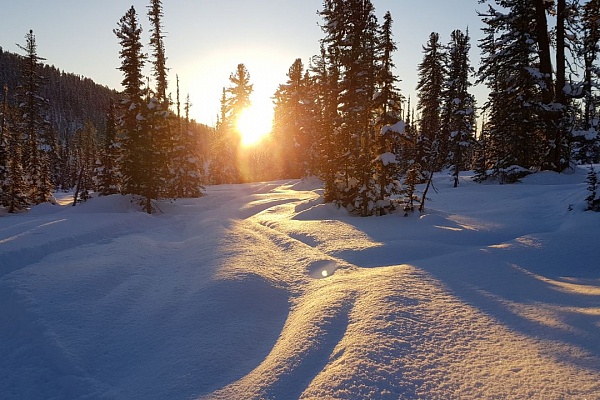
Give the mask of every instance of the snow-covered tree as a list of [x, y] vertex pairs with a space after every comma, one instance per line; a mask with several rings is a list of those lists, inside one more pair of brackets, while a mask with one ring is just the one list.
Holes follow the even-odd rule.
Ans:
[[593, 165], [590, 165], [589, 171], [587, 177], [587, 189], [589, 193], [585, 200], [587, 204], [587, 210], [595, 211], [600, 212], [600, 197], [598, 197], [598, 177]]
[[474, 141], [475, 125], [475, 98], [469, 91], [471, 84], [469, 78], [472, 72], [469, 60], [470, 40], [468, 34], [456, 29], [451, 35], [451, 39], [447, 52], [447, 74], [443, 90], [444, 104], [442, 114], [443, 127], [442, 132], [446, 133], [448, 142], [447, 161], [453, 170], [454, 182], [454, 187], [458, 187], [460, 171], [467, 169], [470, 165], [468, 154]]
[[546, 86], [545, 77], [536, 66], [539, 61], [536, 33], [536, 8], [532, 2], [520, 0], [510, 0], [500, 2], [507, 12], [500, 11], [490, 5], [488, 11], [481, 15], [485, 26], [483, 30], [486, 35], [480, 44], [483, 55], [479, 72], [479, 82], [484, 82], [490, 90], [490, 95], [485, 107], [487, 109], [489, 134], [487, 144], [488, 169], [492, 169], [494, 175], [503, 181], [510, 182], [517, 180], [528, 168], [541, 166], [545, 152], [544, 122], [541, 118], [539, 110], [543, 102], [540, 88]]
[[120, 69], [124, 76], [122, 82], [123, 90], [123, 99], [120, 105], [121, 112], [119, 125], [123, 146], [123, 153], [121, 165], [124, 193], [140, 195], [145, 198], [144, 206], [147, 213], [152, 213], [151, 199], [156, 197], [156, 190], [151, 185], [150, 171], [152, 171], [152, 142], [147, 129], [147, 102], [144, 95], [144, 77], [142, 71], [146, 58], [141, 40], [142, 31], [135, 8], [132, 6], [120, 20], [116, 29], [113, 31], [120, 41], [121, 47], [120, 53], [121, 63]]
[[379, 30], [378, 67], [376, 81], [376, 91], [373, 98], [373, 107], [376, 117], [375, 122], [376, 142], [373, 147], [374, 159], [374, 179], [378, 184], [377, 213], [382, 214], [387, 213], [391, 207], [390, 197], [400, 190], [398, 183], [400, 160], [400, 154], [402, 147], [406, 147], [406, 139], [402, 140], [403, 135], [405, 135], [405, 123], [401, 121], [403, 97], [395, 85], [400, 80], [394, 73], [393, 53], [397, 50], [396, 44], [393, 39], [392, 28], [393, 20], [389, 11], [384, 15], [384, 22]]
[[446, 55], [438, 33], [432, 32], [427, 43], [423, 48], [423, 59], [418, 68], [418, 81], [417, 85], [418, 95], [418, 103], [417, 108], [420, 113], [419, 129], [420, 133], [418, 144], [418, 161], [425, 171], [434, 171], [441, 168], [441, 151], [443, 139], [440, 135], [441, 131], [441, 114], [443, 85], [446, 74], [445, 67]]
[[96, 171], [98, 192], [102, 196], [120, 193], [121, 188], [121, 183], [119, 167], [119, 160], [121, 156], [121, 144], [117, 137], [117, 124], [115, 112], [115, 104], [111, 101], [107, 114], [106, 129], [104, 137], [104, 141], [99, 164]]
[[28, 188], [28, 200], [33, 204], [38, 204], [49, 201], [52, 195], [53, 185], [51, 181], [50, 163], [56, 152], [55, 143], [47, 116], [48, 100], [42, 97], [40, 93], [42, 86], [47, 82], [40, 74], [42, 67], [42, 58], [38, 56], [36, 40], [32, 30], [25, 36], [27, 45], [18, 47], [27, 53], [23, 58], [23, 65], [21, 73], [21, 80], [16, 92], [18, 107], [17, 122], [15, 128], [24, 140], [22, 157], [23, 169], [27, 172], [26, 181]]

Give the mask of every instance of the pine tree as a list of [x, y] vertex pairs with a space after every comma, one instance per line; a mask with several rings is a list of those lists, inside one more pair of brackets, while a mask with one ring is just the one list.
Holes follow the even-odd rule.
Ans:
[[156, 81], [156, 86], [155, 90], [156, 96], [161, 102], [167, 102], [167, 87], [168, 83], [167, 78], [168, 69], [166, 67], [166, 59], [164, 44], [164, 39], [162, 21], [163, 16], [162, 1], [160, 0], [150, 0], [151, 4], [148, 7], [148, 16], [150, 20], [152, 28], [150, 30], [151, 37], [150, 40], [150, 46], [152, 50], [153, 59], [152, 66], [153, 73]]
[[141, 41], [142, 28], [139, 24], [137, 14], [133, 5], [120, 20], [117, 28], [113, 31], [120, 41], [121, 47], [120, 55], [121, 63], [120, 69], [124, 76], [122, 82], [124, 99], [121, 103], [120, 131], [123, 138], [123, 153], [121, 165], [123, 180], [123, 193], [140, 195], [145, 197], [144, 207], [147, 213], [152, 213], [151, 199], [156, 197], [147, 172], [151, 170], [152, 142], [147, 132], [147, 103], [144, 98], [144, 78], [142, 72], [145, 61], [145, 56], [142, 51], [143, 47]]
[[445, 138], [441, 138], [441, 112], [443, 83], [446, 75], [445, 66], [445, 54], [438, 33], [432, 32], [430, 36], [427, 45], [423, 47], [423, 59], [418, 68], [419, 77], [417, 87], [419, 100], [417, 107], [421, 114], [420, 123], [420, 136], [418, 146], [418, 161], [425, 171], [435, 171], [441, 169], [441, 154], [442, 142]]
[[228, 163], [229, 149], [229, 139], [232, 129], [232, 125], [228, 117], [227, 102], [227, 93], [225, 88], [223, 88], [220, 103], [220, 112], [215, 129], [213, 140], [211, 140], [211, 145], [209, 171], [210, 183], [213, 184], [233, 183], [233, 178], [228, 176], [228, 169], [230, 166]]
[[390, 211], [392, 203], [388, 200], [391, 196], [398, 193], [400, 189], [397, 181], [400, 171], [400, 153], [402, 146], [401, 139], [406, 132], [402, 132], [398, 123], [401, 122], [403, 97], [395, 86], [399, 79], [394, 73], [395, 66], [392, 57], [397, 48], [392, 36], [392, 26], [393, 20], [389, 11], [384, 15], [384, 22], [379, 30], [378, 53], [378, 66], [376, 90], [373, 100], [373, 107], [376, 113], [375, 130], [378, 134], [374, 146], [374, 167], [375, 179], [378, 183], [378, 214], [384, 214]]
[[244, 64], [238, 64], [235, 72], [229, 75], [230, 86], [226, 90], [226, 99], [225, 104], [226, 110], [225, 117], [229, 130], [226, 134], [225, 139], [225, 154], [222, 155], [225, 159], [226, 174], [228, 182], [241, 182], [249, 179], [248, 175], [241, 167], [240, 151], [241, 137], [237, 127], [237, 123], [243, 111], [251, 105], [251, 95], [253, 91], [250, 74]]
[[443, 95], [445, 104], [442, 115], [444, 126], [442, 130], [447, 136], [448, 145], [447, 160], [453, 171], [454, 181], [454, 188], [459, 185], [459, 174], [461, 170], [465, 170], [469, 165], [468, 152], [474, 141], [475, 123], [475, 100], [473, 95], [469, 93], [470, 84], [469, 77], [472, 71], [469, 61], [469, 55], [470, 46], [468, 33], [464, 33], [459, 30], [454, 30], [451, 35], [451, 41], [448, 47], [448, 57], [447, 76], [444, 86]]
[[541, 165], [544, 155], [544, 121], [541, 120], [539, 111], [543, 101], [540, 87], [547, 85], [546, 78], [535, 65], [539, 65], [535, 20], [536, 9], [532, 3], [519, 0], [511, 0], [500, 3], [509, 11], [502, 14], [490, 5], [487, 13], [481, 15], [486, 26], [484, 30], [486, 37], [479, 43], [483, 56], [478, 74], [479, 78], [478, 82], [485, 82], [491, 92], [485, 107], [488, 111], [489, 118], [488, 157], [495, 176], [504, 182], [513, 182], [517, 180], [530, 169]]
[[8, 116], [8, 87], [5, 83], [3, 87], [3, 96], [2, 107], [0, 113], [0, 206], [7, 206], [9, 201], [8, 192], [8, 177], [10, 172], [9, 165], [9, 155], [8, 148], [9, 136], [8, 129], [9, 125]]
[[325, 47], [325, 40], [321, 44], [321, 54], [313, 58], [312, 71], [314, 75], [312, 85], [315, 95], [314, 108], [315, 112], [314, 119], [316, 139], [312, 149], [315, 155], [317, 175], [324, 181], [324, 202], [332, 202], [339, 198], [336, 183], [337, 161], [341, 156], [341, 148], [336, 145], [339, 129], [340, 117], [338, 108], [339, 100], [339, 65], [336, 61], [335, 51], [328, 53]]
[[590, 165], [589, 171], [587, 177], [587, 185], [588, 183], [587, 189], [589, 193], [585, 200], [587, 204], [587, 210], [595, 211], [600, 213], [600, 197], [597, 197], [598, 182], [598, 178], [595, 170], [593, 166], [594, 165]]
[[276, 155], [277, 163], [280, 169], [279, 176], [287, 178], [301, 178], [306, 172], [309, 155], [310, 138], [308, 137], [309, 123], [308, 119], [309, 112], [306, 106], [308, 94], [307, 80], [301, 59], [296, 59], [288, 71], [286, 83], [279, 86], [274, 97], [275, 105], [273, 135], [276, 146]]
[[201, 196], [203, 187], [202, 163], [199, 154], [199, 145], [197, 136], [192, 132], [189, 114], [191, 104], [190, 99], [188, 94], [184, 107], [185, 116], [182, 124], [180, 124], [180, 129], [174, 152], [175, 159], [176, 195], [181, 198], [195, 198]]
[[121, 156], [121, 146], [117, 136], [117, 124], [115, 112], [115, 106], [113, 101], [111, 101], [108, 110], [106, 120], [106, 131], [104, 137], [104, 142], [99, 164], [96, 171], [99, 195], [104, 196], [120, 193], [121, 184], [120, 183], [119, 160]]
[[21, 77], [21, 82], [17, 89], [18, 112], [16, 129], [25, 140], [23, 158], [23, 167], [27, 172], [28, 200], [33, 204], [39, 204], [51, 200], [53, 186], [50, 174], [50, 164], [51, 156], [55, 151], [53, 138], [46, 116], [48, 100], [43, 98], [40, 94], [41, 87], [47, 82], [40, 74], [43, 59], [37, 55], [37, 47], [33, 30], [26, 35], [26, 45], [18, 47], [27, 53], [23, 58], [23, 67]]
[[373, 166], [372, 159], [374, 152], [373, 97], [375, 93], [377, 70], [378, 26], [371, 0], [332, 0], [324, 2], [324, 8], [320, 13], [324, 20], [322, 27], [326, 37], [321, 41], [322, 52], [319, 69], [320, 79], [330, 93], [324, 98], [331, 102], [327, 112], [328, 120], [324, 137], [330, 142], [323, 145], [326, 168], [326, 200], [330, 199], [360, 215], [369, 215], [374, 212], [377, 199], [377, 183], [373, 179]]
[[96, 139], [97, 135], [96, 128], [88, 121], [83, 128], [77, 131], [74, 138], [74, 152], [76, 169], [78, 173], [73, 205], [80, 201], [87, 201], [91, 196], [91, 192], [95, 190], [96, 186], [94, 180], [94, 171], [97, 161], [97, 146]]
[[148, 10], [148, 15], [151, 24], [149, 45], [152, 50], [152, 69], [155, 80], [155, 87], [153, 92], [149, 91], [147, 98], [148, 115], [147, 119], [148, 135], [150, 135], [150, 159], [149, 182], [155, 197], [173, 197], [177, 196], [175, 170], [180, 167], [172, 165], [175, 142], [174, 137], [182, 132], [175, 129], [175, 117], [170, 110], [170, 100], [167, 96], [167, 85], [168, 87], [166, 60], [162, 22], [163, 13], [161, 0], [151, 0]]

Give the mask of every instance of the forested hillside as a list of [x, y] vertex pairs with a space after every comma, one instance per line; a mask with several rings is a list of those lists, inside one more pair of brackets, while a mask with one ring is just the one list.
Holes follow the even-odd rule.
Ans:
[[[106, 114], [111, 97], [115, 99], [119, 96], [117, 91], [98, 84], [88, 78], [76, 74], [63, 71], [56, 67], [43, 64], [39, 73], [46, 80], [46, 84], [40, 87], [40, 95], [48, 100], [49, 107], [48, 112], [48, 117], [53, 129], [57, 132], [62, 139], [72, 137], [77, 130], [84, 127], [86, 122], [91, 122], [99, 132], [104, 132], [106, 128]], [[0, 47], [0, 84], [8, 86], [8, 103], [15, 107], [16, 99], [11, 94], [15, 92], [19, 84], [23, 60], [21, 55], [3, 51]]]

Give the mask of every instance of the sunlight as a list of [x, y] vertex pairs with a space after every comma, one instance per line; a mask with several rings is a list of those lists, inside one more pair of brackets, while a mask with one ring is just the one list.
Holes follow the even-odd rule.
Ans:
[[253, 105], [243, 110], [237, 121], [236, 125], [241, 137], [241, 144], [244, 146], [252, 146], [258, 143], [267, 135], [271, 132], [272, 126], [273, 111], [271, 107]]
[[325, 277], [327, 277], [328, 276], [328, 272], [325, 270], [322, 271], [322, 276]]

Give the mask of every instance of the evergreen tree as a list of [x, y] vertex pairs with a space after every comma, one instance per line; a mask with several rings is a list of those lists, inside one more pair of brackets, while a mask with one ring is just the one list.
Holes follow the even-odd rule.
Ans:
[[33, 204], [39, 204], [51, 200], [53, 186], [50, 174], [50, 162], [55, 151], [55, 144], [46, 115], [47, 115], [48, 101], [40, 95], [40, 90], [46, 81], [40, 74], [43, 59], [37, 55], [37, 47], [33, 30], [26, 35], [26, 46], [18, 46], [27, 53], [23, 58], [23, 65], [20, 84], [17, 89], [18, 112], [16, 129], [24, 139], [23, 166], [27, 172], [28, 200]]
[[[336, 101], [331, 106], [329, 113], [335, 119], [333, 110], [339, 113], [340, 119], [327, 121], [334, 133], [326, 135], [331, 143], [322, 147], [328, 150], [327, 161], [333, 169], [326, 180], [326, 199], [330, 198], [351, 211], [361, 215], [371, 215], [375, 210], [378, 186], [373, 177], [373, 167], [372, 158], [376, 148], [374, 144], [373, 103], [377, 76], [378, 26], [371, 0], [332, 0], [324, 2], [324, 8], [320, 14], [324, 20], [322, 27], [326, 37], [321, 41], [322, 49], [322, 60], [324, 68], [320, 68], [322, 76], [327, 79], [327, 84], [335, 88], [330, 99]], [[333, 171], [335, 176], [333, 185], [329, 182]], [[331, 152], [333, 142], [337, 148]]]
[[228, 115], [227, 100], [227, 93], [225, 88], [223, 88], [220, 103], [220, 114], [218, 118], [214, 134], [213, 140], [211, 140], [210, 163], [209, 168], [210, 183], [214, 184], [233, 183], [234, 179], [229, 161], [234, 159], [231, 153], [230, 141], [231, 133], [233, 128]]
[[250, 98], [253, 91], [253, 84], [250, 83], [250, 74], [244, 64], [238, 64], [235, 72], [229, 75], [230, 86], [226, 89], [225, 112], [225, 117], [229, 130], [226, 135], [225, 140], [225, 154], [226, 178], [229, 182], [240, 182], [250, 179], [246, 171], [242, 170], [241, 165], [240, 151], [241, 137], [237, 127], [237, 122], [245, 109], [246, 109], [252, 104]]
[[91, 192], [96, 189], [94, 178], [94, 170], [96, 166], [97, 158], [97, 132], [95, 128], [89, 120], [84, 127], [76, 132], [74, 139], [74, 151], [75, 165], [78, 172], [76, 187], [76, 191], [74, 197], [74, 205], [80, 201], [87, 201], [91, 196]]
[[8, 177], [10, 172], [9, 167], [9, 153], [8, 149], [9, 137], [8, 129], [9, 125], [8, 116], [8, 87], [5, 83], [3, 87], [3, 97], [2, 106], [0, 112], [0, 206], [7, 206], [9, 201], [8, 192]]
[[101, 196], [105, 196], [120, 193], [121, 186], [120, 182], [119, 161], [121, 154], [121, 147], [117, 137], [117, 122], [115, 112], [115, 106], [112, 100], [107, 111], [106, 131], [104, 137], [104, 142], [98, 167], [96, 172], [98, 184], [98, 191]]
[[443, 93], [445, 103], [442, 118], [444, 125], [443, 131], [447, 133], [448, 147], [447, 160], [453, 171], [454, 181], [454, 187], [458, 187], [460, 171], [467, 169], [470, 164], [467, 155], [474, 141], [475, 123], [475, 100], [473, 95], [469, 93], [470, 84], [469, 77], [472, 71], [470, 66], [468, 53], [470, 49], [469, 36], [459, 30], [454, 30], [451, 35], [451, 41], [448, 47], [448, 60], [447, 73]]
[[385, 214], [392, 208], [389, 198], [400, 190], [397, 180], [400, 172], [401, 140], [405, 132], [401, 132], [400, 126], [404, 124], [397, 125], [401, 120], [403, 98], [395, 85], [399, 80], [393, 71], [395, 67], [392, 56], [397, 49], [392, 33], [392, 26], [393, 20], [389, 11], [384, 15], [384, 22], [379, 31], [378, 66], [376, 88], [376, 92], [373, 98], [373, 107], [376, 115], [375, 124], [377, 135], [374, 147], [374, 177], [378, 184], [378, 214]]
[[445, 54], [438, 33], [432, 32], [430, 36], [427, 45], [423, 47], [423, 59], [418, 68], [418, 82], [417, 87], [419, 100], [417, 107], [421, 114], [420, 123], [420, 136], [418, 144], [418, 161], [426, 171], [435, 171], [441, 169], [441, 154], [442, 142], [445, 138], [441, 138], [441, 114], [443, 85], [446, 74], [445, 67]]
[[148, 9], [148, 16], [151, 23], [150, 36], [150, 46], [152, 50], [153, 59], [152, 66], [153, 73], [156, 81], [156, 86], [155, 90], [156, 96], [161, 102], [167, 102], [167, 84], [168, 86], [167, 76], [168, 70], [166, 66], [166, 59], [164, 43], [163, 27], [161, 21], [163, 17], [162, 2], [161, 0], [151, 0]]
[[310, 157], [310, 146], [311, 140], [308, 136], [310, 128], [308, 102], [308, 85], [303, 63], [300, 59], [296, 59], [288, 71], [286, 83], [279, 86], [274, 97], [275, 105], [273, 135], [276, 146], [276, 155], [277, 163], [280, 169], [279, 176], [287, 178], [299, 178], [306, 174], [308, 161]]
[[175, 160], [174, 164], [176, 168], [175, 174], [176, 180], [176, 196], [182, 198], [194, 198], [202, 196], [202, 184], [203, 180], [201, 159], [199, 155], [199, 146], [198, 139], [192, 130], [189, 114], [191, 104], [188, 94], [184, 106], [185, 116], [182, 124], [180, 124], [180, 130], [177, 136], [178, 139], [174, 151]]
[[149, 173], [149, 182], [155, 197], [173, 197], [177, 196], [175, 170], [181, 167], [173, 165], [175, 141], [181, 141], [176, 136], [181, 134], [180, 130], [175, 129], [175, 117], [170, 110], [170, 100], [167, 96], [167, 85], [168, 87], [165, 49], [162, 22], [163, 13], [161, 0], [151, 0], [147, 10], [151, 25], [150, 34], [150, 46], [152, 50], [152, 69], [155, 80], [155, 89], [147, 96], [148, 117], [146, 121], [150, 138], [151, 166]]
[[486, 36], [480, 44], [483, 55], [479, 72], [479, 82], [485, 82], [491, 92], [486, 107], [489, 117], [489, 135], [487, 145], [487, 155], [494, 175], [504, 182], [513, 182], [521, 177], [528, 169], [540, 166], [544, 156], [544, 123], [541, 119], [539, 111], [543, 100], [540, 88], [548, 84], [544, 82], [545, 77], [535, 65], [539, 65], [539, 55], [536, 44], [535, 7], [531, 2], [519, 0], [511, 0], [500, 3], [509, 11], [504, 13], [499, 12], [490, 5], [487, 13], [482, 15]]
[[324, 202], [332, 202], [339, 198], [336, 183], [337, 160], [341, 157], [341, 148], [336, 145], [339, 131], [338, 126], [341, 120], [338, 109], [339, 99], [339, 65], [336, 61], [335, 50], [327, 52], [324, 39], [321, 44], [321, 54], [313, 58], [312, 71], [314, 75], [312, 85], [315, 94], [314, 107], [315, 112], [314, 119], [316, 139], [312, 149], [316, 159], [315, 164], [318, 176], [324, 181]]
[[142, 51], [143, 47], [141, 41], [142, 28], [139, 24], [137, 14], [133, 5], [120, 20], [116, 29], [113, 31], [120, 41], [122, 47], [120, 52], [121, 64], [120, 69], [124, 76], [122, 82], [124, 99], [121, 103], [120, 130], [123, 140], [123, 157], [121, 163], [124, 193], [140, 195], [145, 198], [144, 207], [147, 213], [152, 213], [151, 199], [156, 197], [155, 188], [151, 186], [149, 171], [153, 170], [152, 166], [153, 160], [152, 141], [147, 128], [147, 102], [144, 98], [144, 78], [142, 72], [145, 61], [145, 56]]
[[598, 183], [598, 178], [595, 170], [593, 166], [594, 165], [590, 165], [589, 171], [587, 177], [587, 185], [588, 183], [587, 189], [589, 193], [585, 200], [587, 204], [587, 210], [595, 211], [600, 213], [600, 199], [597, 195]]

